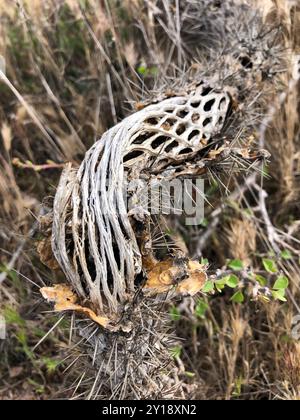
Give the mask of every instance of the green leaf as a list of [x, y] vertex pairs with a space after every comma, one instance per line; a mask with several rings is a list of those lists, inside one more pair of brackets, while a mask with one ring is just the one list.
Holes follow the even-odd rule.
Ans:
[[238, 291], [232, 296], [231, 301], [232, 301], [236, 303], [243, 303], [245, 299], [244, 295], [243, 295], [242, 291]]
[[154, 66], [153, 66], [149, 69], [149, 73], [153, 76], [156, 76], [158, 73], [158, 67]]
[[289, 250], [285, 250], [281, 252], [281, 257], [285, 260], [289, 260], [293, 258], [293, 257], [290, 251]]
[[205, 218], [200, 221], [200, 225], [203, 227], [207, 227], [209, 223], [208, 219]]
[[283, 290], [287, 289], [289, 285], [289, 281], [288, 278], [282, 275], [278, 277], [273, 287], [274, 290]]
[[235, 259], [236, 260], [232, 260], [228, 265], [228, 267], [235, 271], [240, 271], [244, 268], [243, 263], [241, 260]]
[[201, 291], [204, 293], [209, 293], [213, 291], [214, 291], [214, 283], [211, 281], [207, 281]]
[[185, 371], [185, 375], [189, 378], [194, 378], [195, 377], [195, 373], [187, 371]]
[[279, 289], [281, 290], [273, 290], [272, 293], [274, 299], [284, 302], [287, 302], [287, 299], [285, 297], [285, 290], [283, 289]]
[[11, 307], [7, 306], [4, 310], [4, 317], [8, 325], [9, 324], [14, 324], [20, 327], [24, 327], [26, 323], [25, 321], [13, 307]]
[[209, 263], [208, 259], [205, 258], [201, 258], [200, 264], [201, 263], [203, 265], [208, 265]]
[[273, 260], [264, 258], [263, 260], [263, 264], [266, 271], [273, 274], [278, 272], [278, 269], [276, 264]]
[[53, 359], [45, 357], [43, 359], [42, 357], [42, 362], [45, 367], [46, 367], [48, 374], [52, 374], [54, 373], [61, 362], [58, 360]]
[[264, 165], [263, 168], [262, 173], [264, 178], [268, 178], [269, 173], [269, 169], [267, 165]]
[[27, 379], [29, 380], [27, 380], [30, 385], [34, 386], [34, 389], [36, 393], [40, 394], [44, 394], [45, 390], [45, 387], [37, 382], [30, 378]]
[[223, 278], [216, 280], [215, 283], [217, 286], [225, 286], [227, 279], [227, 277], [223, 277]]
[[267, 284], [267, 279], [262, 276], [258, 274], [255, 275], [255, 280], [263, 287], [265, 287]]
[[215, 280], [215, 285], [216, 289], [220, 292], [224, 289], [226, 284], [226, 280], [227, 278], [225, 277], [221, 279], [220, 279], [216, 281]]
[[175, 346], [177, 347], [173, 347], [170, 351], [171, 355], [173, 358], [177, 358], [180, 357], [182, 351], [182, 347], [180, 346]]
[[235, 388], [232, 394], [233, 396], [238, 397], [241, 395], [242, 389], [242, 388], [244, 381], [242, 377], [238, 377], [240, 378], [237, 378], [235, 384]]
[[170, 309], [170, 314], [171, 318], [173, 321], [177, 321], [180, 320], [181, 316], [181, 315], [177, 308], [175, 307], [177, 306], [172, 306]]
[[141, 75], [145, 75], [147, 72], [147, 67], [142, 65], [137, 68], [137, 72]]
[[198, 316], [200, 318], [204, 318], [206, 312], [209, 307], [209, 306], [204, 300], [200, 299], [199, 299], [196, 306], [195, 311], [196, 316]]
[[239, 282], [239, 278], [235, 275], [231, 274], [233, 275], [228, 276], [226, 281], [226, 285], [231, 288], [236, 288], [238, 286]]

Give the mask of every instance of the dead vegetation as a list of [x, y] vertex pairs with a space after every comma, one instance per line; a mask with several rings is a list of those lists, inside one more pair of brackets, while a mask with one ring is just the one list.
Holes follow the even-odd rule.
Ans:
[[[125, 375], [135, 398], [171, 397], [176, 389], [178, 398], [229, 399], [300, 399], [299, 339], [293, 334], [296, 316], [299, 312], [299, 252], [300, 234], [299, 209], [299, 83], [300, 11], [296, 1], [280, 0], [258, 2], [266, 19], [261, 36], [269, 21], [275, 23], [276, 33], [269, 32], [274, 43], [262, 61], [251, 61], [244, 48], [234, 60], [237, 72], [232, 75], [232, 52], [217, 54], [226, 47], [219, 42], [228, 34], [219, 2], [208, 0], [202, 2], [157, 0], [114, 1], [17, 1], [3, 0], [0, 4], [0, 53], [6, 60], [6, 71], [0, 82], [0, 236], [1, 240], [0, 309], [7, 322], [8, 340], [0, 340], [0, 399], [50, 399], [58, 396], [66, 398], [104, 398], [113, 381], [114, 397], [126, 398], [126, 388], [117, 386]], [[174, 299], [167, 313], [158, 311], [152, 300], [144, 303], [134, 316], [148, 323], [144, 328], [154, 331], [165, 325], [161, 332], [165, 339], [137, 330], [129, 343], [122, 337], [123, 348], [137, 356], [135, 367], [141, 367], [137, 382], [119, 367], [100, 383], [99, 375], [104, 375], [103, 365], [124, 364], [128, 356], [120, 350], [115, 361], [106, 353], [94, 323], [66, 314], [51, 314], [39, 292], [40, 288], [66, 282], [66, 277], [58, 270], [49, 242], [52, 221], [46, 216], [51, 210], [62, 168], [68, 161], [76, 169], [87, 151], [104, 132], [137, 110], [145, 114], [146, 108], [187, 93], [186, 86], [193, 80], [212, 77], [212, 82], [217, 84], [226, 79], [236, 117], [225, 129], [225, 136], [234, 140], [229, 161], [224, 160], [224, 144], [219, 144], [200, 159], [218, 160], [218, 169], [208, 165], [207, 190], [209, 203], [203, 225], [186, 229], [172, 221], [167, 234], [172, 256], [183, 249], [199, 261], [216, 287], [196, 298]], [[168, 287], [178, 267], [167, 261], [164, 267], [149, 265], [148, 287]], [[268, 298], [277, 276], [288, 277], [287, 303]], [[167, 361], [174, 367], [170, 378], [168, 369], [141, 394], [142, 380], [150, 369], [164, 366]], [[153, 137], [136, 138], [136, 148], [155, 152], [155, 130], [162, 121], [149, 120]], [[71, 291], [71, 302], [52, 300], [81, 313], [92, 310], [84, 305], [90, 298], [84, 289], [80, 306]], [[154, 220], [152, 231], [154, 255], [159, 258], [166, 243]], [[233, 273], [236, 278], [227, 281], [235, 284], [235, 301], [220, 280]], [[263, 148], [271, 153], [269, 166], [253, 165], [268, 155], [260, 152]], [[175, 129], [172, 121], [164, 121], [162, 128], [166, 137]], [[241, 26], [230, 32], [230, 45], [237, 40]], [[113, 349], [120, 344], [110, 332], [108, 348]], [[159, 349], [159, 357], [143, 345], [145, 340]], [[260, 38], [258, 50], [269, 40], [268, 33]], [[172, 145], [170, 136], [168, 159], [179, 145]], [[239, 64], [243, 69], [244, 85], [240, 86]], [[213, 46], [217, 52], [212, 57], [205, 51]], [[169, 320], [180, 340], [169, 332]], [[41, 263], [36, 247], [51, 270]], [[182, 171], [186, 171], [188, 158], [184, 155]], [[164, 161], [154, 176], [165, 170]], [[248, 20], [250, 41], [253, 21]], [[124, 319], [124, 330], [128, 326], [128, 319]], [[174, 242], [173, 227], [178, 233]], [[252, 8], [257, 2], [248, 0]]]

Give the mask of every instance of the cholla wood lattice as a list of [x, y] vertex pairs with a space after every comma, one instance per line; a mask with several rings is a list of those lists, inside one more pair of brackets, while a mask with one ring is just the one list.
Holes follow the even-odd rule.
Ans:
[[66, 170], [61, 179], [54, 202], [53, 234], [52, 243], [55, 256], [71, 284], [81, 298], [90, 300], [94, 306], [102, 312], [108, 309], [110, 313], [118, 313], [118, 304], [124, 304], [135, 292], [135, 279], [142, 269], [142, 257], [132, 225], [126, 212], [126, 206], [123, 195], [124, 173], [127, 169], [131, 180], [137, 178], [142, 174], [160, 173], [184, 160], [190, 160], [202, 149], [208, 146], [214, 136], [221, 131], [231, 104], [230, 95], [225, 91], [215, 91], [206, 83], [201, 83], [185, 95], [173, 97], [149, 106], [130, 116], [104, 134], [102, 138], [90, 149], [77, 173], [72, 170]]
[[[194, 295], [201, 290], [207, 279], [207, 267], [191, 259], [186, 248], [175, 254], [155, 252], [155, 225], [160, 223], [142, 207], [142, 189], [153, 180], [159, 184], [164, 179], [207, 177], [231, 180], [233, 173], [260, 169], [254, 164], [270, 155], [263, 150], [255, 150], [255, 144], [260, 135], [261, 121], [266, 115], [269, 103], [282, 88], [280, 76], [286, 66], [280, 29], [271, 15], [251, 6], [249, 1], [181, 0], [180, 5], [180, 33], [182, 40], [182, 63], [174, 73], [172, 65], [165, 73], [145, 102], [138, 105], [138, 110], [104, 133], [88, 152], [79, 168], [73, 168], [70, 163], [63, 171], [47, 226], [45, 241], [40, 243], [42, 258], [52, 268], [60, 267], [64, 271], [65, 283], [42, 289], [43, 296], [54, 303], [57, 311], [73, 311], [85, 316], [87, 323], [80, 318], [78, 332], [88, 345], [87, 353], [93, 362], [92, 368], [95, 381], [88, 393], [88, 397], [139, 398], [175, 396], [185, 380], [179, 380], [178, 371], [169, 350], [174, 344], [173, 336], [169, 332], [169, 315], [163, 312], [175, 295]], [[168, 16], [159, 15], [159, 20], [167, 27], [174, 7]], [[133, 208], [127, 209], [128, 197], [133, 204]], [[129, 180], [130, 184], [124, 197], [124, 188]]]
[[[282, 71], [281, 48], [278, 36], [278, 28], [266, 27], [258, 10], [254, 11], [244, 2], [215, 3], [209, 0], [196, 3], [187, 1], [187, 14], [191, 7], [198, 20], [199, 35], [203, 42], [203, 62], [194, 74], [190, 74], [172, 90], [161, 89], [151, 103], [129, 116], [103, 134], [102, 138], [88, 151], [80, 167], [75, 169], [69, 166], [64, 170], [55, 196], [51, 226], [51, 247], [57, 263], [64, 273], [72, 293], [76, 292], [79, 308], [86, 306], [97, 316], [108, 318], [117, 324], [127, 303], [132, 302], [138, 290], [146, 291], [153, 283], [157, 291], [166, 290], [154, 281], [153, 269], [164, 279], [161, 267], [175, 272], [174, 281], [179, 282], [198, 273], [199, 291], [203, 282], [204, 267], [191, 265], [187, 254], [180, 255], [181, 259], [158, 261], [152, 249], [151, 215], [142, 206], [140, 200], [143, 185], [139, 181], [160, 181], [167, 179], [202, 176], [214, 170], [228, 174], [237, 167], [245, 171], [255, 161], [269, 156], [263, 150], [252, 152], [257, 120], [266, 107], [266, 99], [273, 88], [271, 81]], [[213, 41], [214, 49], [207, 48], [203, 28], [210, 28], [216, 37]], [[236, 40], [231, 29], [234, 22], [238, 23], [240, 35]], [[191, 39], [190, 26], [183, 24], [182, 35]], [[226, 24], [221, 31], [212, 16], [222, 19]], [[135, 208], [127, 209], [127, 198], [134, 198]], [[186, 286], [175, 290], [197, 290], [194, 283], [190, 288]], [[124, 188], [128, 180], [131, 184], [124, 198]], [[52, 263], [48, 245], [47, 258]], [[162, 263], [158, 270], [155, 265]], [[42, 243], [40, 248], [47, 249]]]

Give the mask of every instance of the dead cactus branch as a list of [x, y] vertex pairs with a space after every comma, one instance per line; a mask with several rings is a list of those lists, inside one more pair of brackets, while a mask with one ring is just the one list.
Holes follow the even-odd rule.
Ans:
[[[185, 246], [180, 246], [177, 241], [170, 252], [166, 238], [172, 243], [172, 235], [163, 233], [164, 253], [155, 252], [155, 234], [158, 222], [144, 206], [144, 190], [154, 181], [159, 185], [165, 180], [205, 177], [212, 175], [230, 177], [232, 173], [240, 171], [249, 172], [260, 162], [269, 158], [269, 153], [255, 145], [260, 121], [264, 118], [275, 84], [277, 92], [285, 87], [278, 82], [278, 75], [284, 71], [284, 53], [280, 40], [280, 29], [267, 25], [259, 11], [241, 1], [219, 2], [204, 0], [196, 2], [188, 0], [182, 2], [181, 26], [182, 46], [178, 57], [186, 63], [181, 69], [183, 76], [167, 87], [164, 83], [169, 75], [157, 82], [156, 91], [138, 110], [104, 133], [86, 154], [80, 168], [73, 168], [69, 163], [63, 172], [57, 190], [52, 211], [51, 243], [54, 256], [65, 276], [65, 284], [40, 290], [44, 297], [55, 304], [56, 311], [69, 310], [85, 315], [97, 324], [80, 333], [91, 346], [98, 373], [88, 396], [99, 397], [108, 393], [118, 398], [159, 396], [168, 388], [173, 396], [180, 387], [177, 368], [167, 355], [168, 341], [165, 318], [160, 316], [163, 302], [169, 302], [177, 296], [197, 294], [206, 282], [206, 266], [190, 259]], [[165, 360], [169, 365], [166, 378], [160, 380], [158, 372]], [[209, 229], [197, 247], [200, 253], [211, 233]], [[192, 50], [194, 64], [188, 58]], [[170, 15], [156, 17], [159, 21]], [[218, 218], [222, 208], [214, 214]], [[129, 200], [132, 208], [126, 208]], [[145, 393], [141, 390], [146, 382]], [[211, 229], [216, 228], [212, 221]]]

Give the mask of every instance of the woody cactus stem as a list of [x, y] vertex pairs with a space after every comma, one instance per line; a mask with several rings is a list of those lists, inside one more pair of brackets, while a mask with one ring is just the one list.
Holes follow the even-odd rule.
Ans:
[[[65, 284], [43, 289], [42, 294], [47, 299], [54, 302], [57, 311], [68, 310], [87, 315], [95, 324], [79, 329], [89, 346], [91, 359], [97, 373], [93, 383], [86, 384], [88, 397], [139, 398], [182, 396], [187, 391], [179, 377], [180, 373], [169, 354], [170, 338], [167, 333], [168, 325], [162, 309], [176, 296], [193, 295], [200, 291], [206, 280], [206, 268], [197, 262], [189, 260], [185, 246], [175, 253], [160, 258], [154, 250], [153, 219], [140, 200], [143, 186], [153, 181], [159, 183], [164, 179], [204, 176], [213, 171], [227, 174], [234, 169], [254, 167], [253, 163], [266, 157], [267, 153], [261, 150], [253, 150], [256, 128], [275, 87], [283, 65], [283, 55], [277, 28], [268, 27], [258, 10], [253, 10], [246, 1], [217, 2], [210, 0], [193, 1], [183, 0], [182, 39], [193, 53], [192, 61], [187, 56], [183, 69], [196, 60], [198, 64], [185, 73], [183, 80], [175, 80], [171, 88], [160, 90], [137, 112], [132, 114], [106, 132], [87, 153], [80, 167], [76, 169], [69, 165], [63, 172], [54, 201], [51, 244], [54, 255], [66, 278]], [[126, 204], [128, 198], [136, 204], [128, 212]], [[129, 185], [124, 198], [124, 186]]]
[[[199, 162], [194, 156], [208, 145], [214, 135], [220, 132], [225, 122], [231, 101], [227, 91], [208, 93], [214, 89], [203, 82], [199, 85], [185, 95], [164, 100], [157, 104], [151, 105], [127, 118], [104, 134], [102, 138], [89, 151], [77, 173], [69, 170], [65, 171], [58, 188], [54, 204], [53, 231], [52, 241], [54, 254], [69, 281], [81, 298], [89, 300], [99, 311], [112, 314], [118, 313], [126, 301], [132, 299], [136, 290], [135, 279], [142, 269], [142, 256], [130, 218], [124, 197], [125, 170], [130, 181], [136, 181], [142, 176], [147, 180], [167, 170], [176, 177], [176, 169], [183, 162], [193, 162], [193, 166], [187, 166], [186, 172], [191, 175], [203, 172], [205, 161]], [[70, 259], [70, 238], [73, 244], [73, 255]], [[144, 224], [149, 223], [149, 217], [144, 213]], [[131, 209], [132, 218], [136, 217], [133, 209]], [[143, 207], [138, 202], [136, 208]], [[184, 168], [179, 173], [183, 176]]]

